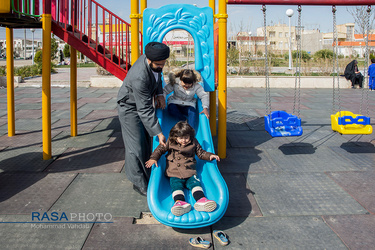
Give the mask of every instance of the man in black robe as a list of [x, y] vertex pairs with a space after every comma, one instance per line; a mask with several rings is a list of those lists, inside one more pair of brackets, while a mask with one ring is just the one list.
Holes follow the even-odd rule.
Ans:
[[133, 189], [143, 195], [147, 195], [147, 187], [151, 172], [151, 169], [145, 167], [145, 163], [149, 158], [152, 152], [151, 143], [151, 137], [158, 136], [160, 144], [165, 144], [166, 139], [162, 132], [161, 127], [156, 116], [154, 104], [154, 97], [157, 107], [165, 108], [166, 104], [163, 94], [161, 75], [162, 70], [170, 53], [169, 47], [162, 43], [156, 42], [152, 42], [146, 45], [144, 54], [138, 58], [138, 59], [130, 69], [122, 85], [119, 90], [117, 99], [118, 107], [118, 113], [122, 131], [122, 135], [125, 147], [125, 163], [124, 167], [126, 176], [133, 184]]

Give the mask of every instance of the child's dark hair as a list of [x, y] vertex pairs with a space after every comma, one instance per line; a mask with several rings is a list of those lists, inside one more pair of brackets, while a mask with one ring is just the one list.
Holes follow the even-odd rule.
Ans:
[[186, 69], [182, 70], [176, 74], [176, 77], [179, 77], [182, 82], [190, 84], [195, 84], [197, 81], [197, 77], [193, 70], [189, 69]]
[[181, 137], [189, 135], [191, 139], [195, 138], [195, 132], [194, 128], [189, 125], [186, 121], [178, 121], [180, 122], [176, 123], [170, 131], [169, 136], [169, 140], [174, 143], [176, 143], [176, 141], [177, 137]]
[[189, 69], [184, 69], [177, 72], [178, 73], [173, 73], [171, 72], [168, 74], [169, 82], [172, 86], [176, 83], [176, 77], [177, 77], [185, 83], [190, 83], [194, 84], [201, 80], [200, 72]]
[[373, 63], [375, 63], [375, 58], [372, 58], [371, 61]]

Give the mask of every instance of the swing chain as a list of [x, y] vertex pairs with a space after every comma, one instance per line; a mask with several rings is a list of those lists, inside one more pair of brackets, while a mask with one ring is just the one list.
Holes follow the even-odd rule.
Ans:
[[[302, 59], [301, 32], [302, 28], [301, 19], [301, 13], [302, 9], [300, 4], [297, 9], [298, 13], [298, 23], [296, 41], [297, 39], [297, 47], [296, 68], [296, 73], [294, 95], [293, 113], [296, 114], [296, 102], [297, 104], [297, 116], [300, 117], [300, 96], [301, 76], [301, 65]], [[298, 93], [298, 99], [297, 96], [296, 96]], [[298, 80], [298, 84], [297, 86], [297, 82]]]
[[366, 89], [366, 109], [366, 115], [369, 116], [369, 96], [368, 91], [369, 93], [368, 85], [369, 79], [367, 71], [368, 69], [369, 48], [369, 38], [370, 26], [371, 6], [369, 5], [367, 9], [367, 14], [365, 17], [366, 32], [365, 47], [365, 51], [364, 70], [364, 75], [363, 73], [364, 78], [364, 82], [362, 85], [362, 91], [360, 109], [360, 114], [362, 114], [362, 106], [364, 101], [364, 97], [365, 87]]
[[[332, 5], [333, 21], [333, 45], [334, 43], [333, 50], [333, 112], [335, 115], [336, 111], [336, 100], [335, 96], [337, 95], [338, 99], [337, 104], [338, 102], [338, 109], [340, 113], [341, 111], [340, 88], [339, 81], [339, 73], [338, 52], [338, 37], [336, 23], [336, 6]], [[337, 79], [337, 90], [336, 87], [335, 80]]]
[[[263, 4], [262, 8], [264, 20], [264, 33], [265, 51], [265, 72], [266, 90], [266, 115], [271, 113], [271, 98], [270, 91], [269, 74], [268, 59], [267, 40], [267, 33], [266, 14], [266, 6], [264, 5]], [[269, 118], [272, 119], [272, 116]]]

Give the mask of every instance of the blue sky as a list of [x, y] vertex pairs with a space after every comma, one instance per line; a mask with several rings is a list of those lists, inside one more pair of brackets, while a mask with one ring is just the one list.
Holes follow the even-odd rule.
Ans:
[[[256, 34], [256, 28], [263, 26], [263, 12], [261, 11], [262, 5], [228, 5], [228, 35], [233, 35], [239, 31], [241, 26], [245, 32], [251, 31], [253, 35]], [[302, 6], [302, 25], [307, 29], [319, 29], [323, 32], [332, 32], [332, 6]], [[288, 18], [285, 13], [288, 8], [294, 9], [294, 14], [291, 20], [292, 26], [297, 25], [297, 6], [271, 5], [267, 7], [267, 25], [279, 23], [283, 23], [288, 24]], [[130, 22], [130, 0], [96, 0], [99, 3], [125, 20], [125, 21]], [[347, 9], [354, 7], [337, 6], [337, 24], [343, 24], [355, 21]], [[186, 3], [186, 0], [148, 0], [148, 8], [157, 8], [167, 4], [176, 3]], [[188, 2], [192, 4], [197, 4], [198, 7], [204, 7], [208, 6], [209, 2], [208, 0], [192, 0]], [[14, 29], [14, 38], [24, 38], [24, 29]], [[5, 29], [0, 27], [0, 39], [5, 39]], [[41, 31], [37, 30], [35, 33], [35, 39], [41, 38]], [[31, 33], [28, 29], [26, 35], [28, 39], [31, 39]]]

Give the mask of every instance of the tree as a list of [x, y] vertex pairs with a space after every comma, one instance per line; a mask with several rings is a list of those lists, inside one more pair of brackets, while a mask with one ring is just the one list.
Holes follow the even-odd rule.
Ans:
[[65, 44], [63, 50], [64, 57], [70, 57], [70, 45], [69, 44]]
[[[369, 7], [363, 6], [359, 6], [357, 7], [351, 8], [347, 8], [347, 10], [353, 17], [357, 25], [356, 32], [365, 36], [367, 34], [366, 25], [367, 27], [366, 19], [364, 18], [367, 14], [367, 8]], [[374, 14], [372, 13], [369, 19], [369, 29], [372, 30], [374, 26]]]
[[[304, 62], [305, 62], [311, 59], [311, 57], [309, 53], [308, 53], [304, 50], [302, 50], [301, 53], [301, 57]], [[295, 59], [297, 58], [298, 54], [296, 50], [295, 50], [293, 51], [292, 52], [292, 58]], [[287, 59], [289, 59], [289, 56], [287, 52], [285, 55], [286, 60]]]
[[233, 66], [233, 65], [237, 65], [238, 64], [239, 52], [235, 47], [230, 47], [227, 51], [227, 61], [228, 65]]
[[314, 58], [319, 59], [332, 59], [334, 54], [332, 50], [326, 49], [322, 49], [324, 50], [320, 50], [314, 53]]
[[52, 35], [51, 42], [51, 60], [56, 59], [57, 57], [56, 55], [58, 51], [58, 44], [56, 38], [55, 39], [54, 35]]
[[37, 64], [42, 64], [42, 50], [40, 50], [36, 52], [34, 58], [34, 62]]

